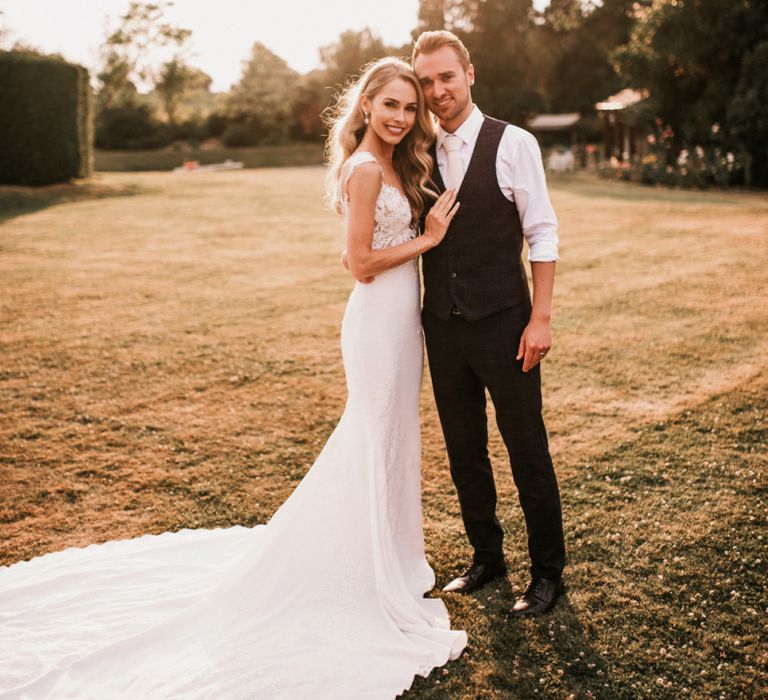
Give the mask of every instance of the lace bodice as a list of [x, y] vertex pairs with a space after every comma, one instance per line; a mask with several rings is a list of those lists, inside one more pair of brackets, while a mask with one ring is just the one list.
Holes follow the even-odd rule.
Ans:
[[[383, 182], [376, 201], [375, 220], [372, 247], [375, 250], [401, 244], [417, 235], [417, 228], [412, 222], [412, 214], [408, 200], [396, 187]], [[360, 151], [351, 155], [344, 164], [339, 181], [339, 198], [342, 220], [346, 228], [349, 206], [349, 198], [346, 189], [346, 184], [351, 174], [360, 163], [373, 162], [380, 166], [373, 155], [366, 151]]]

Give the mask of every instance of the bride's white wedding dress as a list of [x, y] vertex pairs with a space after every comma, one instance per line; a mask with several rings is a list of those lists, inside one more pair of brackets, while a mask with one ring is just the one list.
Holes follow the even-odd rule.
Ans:
[[[265, 526], [181, 530], [60, 551], [0, 568], [0, 698], [115, 698], [318, 699], [386, 700], [409, 688], [416, 674], [423, 676], [461, 654], [467, 640], [465, 631], [451, 630], [444, 602], [422, 596], [434, 586], [434, 574], [424, 556], [420, 487], [420, 444], [418, 406], [423, 364], [418, 267], [413, 260], [378, 275], [372, 284], [356, 283], [346, 307], [340, 336], [349, 396], [342, 418], [307, 475]], [[376, 203], [374, 248], [398, 245], [414, 235], [408, 203], [396, 188], [383, 184]], [[361, 162], [375, 160], [370, 153], [358, 152], [345, 163], [345, 178]], [[342, 215], [346, 217], [348, 203], [342, 198]]]

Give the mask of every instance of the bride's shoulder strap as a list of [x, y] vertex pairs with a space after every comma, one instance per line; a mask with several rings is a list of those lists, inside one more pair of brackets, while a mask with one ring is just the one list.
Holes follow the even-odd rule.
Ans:
[[373, 162], [378, 166], [383, 176], [383, 168], [373, 154], [368, 151], [357, 151], [349, 156], [343, 167], [347, 170], [347, 179], [352, 172], [359, 164], [367, 162]]
[[357, 151], [349, 156], [342, 166], [341, 175], [339, 182], [340, 191], [343, 195], [347, 193], [346, 184], [355, 168], [362, 163], [371, 162], [375, 163], [379, 168], [381, 172], [383, 182], [384, 173], [383, 168], [373, 154], [367, 151]]

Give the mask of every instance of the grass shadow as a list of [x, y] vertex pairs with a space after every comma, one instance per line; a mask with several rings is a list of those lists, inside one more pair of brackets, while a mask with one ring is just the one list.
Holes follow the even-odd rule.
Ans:
[[[596, 697], [621, 697], [622, 685], [613, 680], [608, 659], [598, 650], [592, 640], [594, 636], [580, 618], [584, 613], [577, 610], [570, 602], [567, 582], [566, 590], [552, 611], [529, 619], [517, 619], [504, 615], [491, 627], [487, 643], [491, 652], [489, 660], [492, 667], [487, 677], [492, 687], [504, 697], [516, 698], [565, 696], [576, 688], [581, 692], [590, 691]], [[505, 599], [515, 600], [508, 583], [502, 587]]]
[[626, 697], [626, 688], [621, 681], [617, 680], [609, 658], [600, 652], [593, 640], [594, 635], [582, 621], [583, 611], [579, 611], [571, 603], [567, 587], [564, 595], [558, 602], [555, 610], [539, 619], [536, 629], [539, 647], [546, 646], [549, 653], [546, 662], [539, 665], [538, 676], [557, 683], [557, 688], [550, 688], [550, 691], [590, 693], [595, 697], [606, 697], [613, 698]]
[[30, 214], [63, 203], [124, 196], [132, 196], [146, 192], [146, 188], [134, 183], [109, 182], [98, 180], [81, 180], [68, 183], [63, 183], [38, 187], [0, 185], [0, 224], [18, 217]]

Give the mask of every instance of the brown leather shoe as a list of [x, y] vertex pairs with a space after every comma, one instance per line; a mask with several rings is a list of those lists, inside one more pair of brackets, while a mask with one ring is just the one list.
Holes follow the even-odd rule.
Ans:
[[562, 579], [557, 580], [540, 577], [533, 578], [524, 594], [517, 599], [514, 606], [510, 612], [511, 616], [516, 618], [529, 617], [548, 611], [553, 607], [557, 599], [564, 591], [564, 585]]
[[507, 574], [506, 562], [502, 561], [497, 563], [491, 563], [475, 562], [460, 576], [443, 587], [443, 592], [452, 592], [469, 593], [480, 588], [486, 583], [491, 580]]

